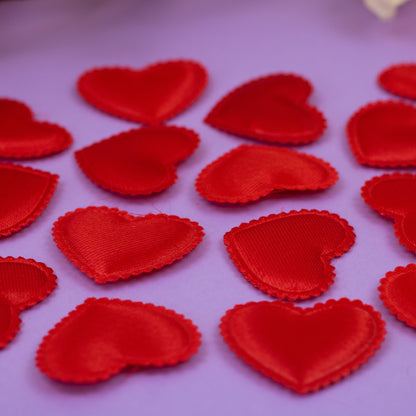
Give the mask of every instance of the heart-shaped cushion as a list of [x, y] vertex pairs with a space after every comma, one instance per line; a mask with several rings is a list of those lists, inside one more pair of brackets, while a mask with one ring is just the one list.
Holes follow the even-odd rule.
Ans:
[[400, 97], [412, 99], [416, 99], [416, 64], [400, 64], [398, 65], [394, 65], [384, 70], [379, 74], [378, 79], [379, 85], [387, 91]]
[[311, 308], [302, 309], [291, 304], [278, 301], [270, 302], [251, 302], [244, 305], [237, 305], [226, 313], [220, 326], [224, 340], [235, 354], [256, 370], [275, 381], [299, 393], [308, 393], [327, 386], [341, 379], [357, 369], [369, 359], [380, 346], [384, 339], [385, 330], [381, 315], [371, 307], [358, 300], [352, 301], [345, 298], [338, 300], [329, 300], [324, 304], [320, 303]]
[[101, 141], [79, 150], [75, 154], [79, 166], [91, 181], [104, 188], [125, 195], [145, 195], [161, 191], [171, 186], [177, 178], [175, 165], [185, 159], [192, 154], [199, 144], [199, 137], [193, 130], [172, 126], [149, 126], [124, 132]]
[[346, 221], [337, 215], [325, 211], [303, 210], [264, 217], [241, 224], [224, 235], [224, 242], [231, 258], [236, 266], [243, 275], [252, 285], [269, 294], [280, 298], [293, 300], [304, 299], [319, 295], [328, 289], [333, 282], [334, 276], [334, 267], [329, 263], [332, 258], [340, 256], [350, 249], [355, 239], [353, 229]]
[[381, 101], [369, 104], [357, 111], [350, 119], [347, 125], [347, 132], [351, 149], [355, 157], [359, 163], [379, 167], [395, 167], [416, 166], [416, 107], [409, 104], [398, 101]]
[[4, 237], [18, 231], [32, 222], [39, 216], [46, 207], [55, 190], [58, 180], [58, 176], [50, 173], [22, 166], [0, 163], [0, 237]]
[[266, 146], [254, 145], [241, 145], [222, 156], [203, 169], [197, 178], [196, 187], [199, 194], [210, 201], [232, 203], [243, 203], [256, 200], [274, 192], [291, 191], [313, 191], [327, 188], [335, 183], [338, 178], [337, 171], [328, 163], [319, 158], [292, 150]]
[[24, 103], [17, 101], [4, 98], [0, 100], [0, 157], [13, 158], [32, 158], [44, 156], [59, 152], [69, 147], [72, 143], [72, 137], [69, 132], [60, 126], [46, 122], [39, 122], [34, 119], [31, 109]]
[[207, 84], [208, 76], [204, 67], [195, 61], [178, 60], [154, 64], [139, 70], [117, 67], [104, 67], [91, 70], [83, 74], [78, 81], [78, 91], [87, 102], [106, 113], [132, 121], [148, 124], [158, 124], [173, 117], [187, 108], [201, 95]]
[[138, 370], [145, 367], [158, 367], [174, 365], [187, 360], [196, 353], [200, 343], [200, 335], [195, 325], [189, 320], [173, 311], [160, 306], [127, 300], [100, 298], [89, 298], [58, 323], [44, 338], [37, 352], [37, 364], [41, 371], [53, 379], [66, 382], [79, 383], [90, 383], [105, 380], [128, 367]]
[[0, 258], [0, 348], [5, 347], [16, 335], [19, 330], [21, 321], [19, 317], [20, 312], [36, 304], [45, 298], [53, 291], [56, 286], [56, 277], [51, 269], [44, 264], [30, 259], [8, 257], [4, 258]]
[[168, 265], [180, 259], [191, 251], [202, 241], [203, 229], [196, 222], [192, 222], [188, 219], [162, 214], [149, 214], [145, 216], [135, 217], [115, 208], [99, 207], [90, 207], [69, 212], [54, 223], [53, 234], [55, 241], [59, 248], [73, 264], [98, 283], [104, 283], [139, 275]]
[[217, 103], [205, 119], [206, 123], [216, 128], [232, 134], [276, 143], [289, 144], [299, 144], [313, 142], [322, 134], [326, 126], [326, 121], [323, 115], [315, 108], [308, 105], [306, 101], [312, 90], [311, 84], [301, 77], [289, 74], [273, 74], [246, 83], [232, 91]]

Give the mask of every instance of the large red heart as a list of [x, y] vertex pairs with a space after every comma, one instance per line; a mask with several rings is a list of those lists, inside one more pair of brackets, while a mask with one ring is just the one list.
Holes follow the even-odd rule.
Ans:
[[140, 70], [134, 70], [129, 68], [109, 67], [94, 69], [83, 74], [78, 81], [78, 91], [87, 102], [105, 112], [129, 120], [149, 124], [158, 124], [171, 118], [187, 108], [201, 95], [207, 84], [208, 76], [204, 67], [199, 63], [192, 61], [179, 60], [159, 63], [152, 65]]
[[251, 302], [244, 305], [237, 305], [226, 313], [220, 326], [224, 340], [239, 358], [264, 375], [299, 393], [308, 393], [327, 386], [347, 376], [368, 360], [380, 346], [384, 339], [385, 325], [380, 314], [371, 307], [358, 300], [352, 301], [344, 298], [337, 301], [329, 300], [324, 304], [320, 303], [311, 308], [302, 309], [291, 304], [278, 301], [270, 302]]
[[378, 289], [380, 292], [380, 298], [388, 309], [394, 315], [400, 320], [413, 327], [416, 328], [416, 264], [410, 264], [405, 267], [397, 267], [394, 271], [388, 272], [384, 278], [380, 280], [380, 285]]
[[60, 126], [46, 122], [39, 122], [34, 120], [32, 111], [26, 104], [14, 100], [6, 99], [0, 99], [0, 156], [10, 158], [33, 158], [48, 155], [59, 152], [69, 147], [72, 143], [72, 137], [69, 132]]
[[398, 101], [380, 101], [368, 105], [358, 110], [350, 119], [347, 125], [347, 132], [351, 149], [355, 157], [359, 163], [372, 166], [383, 167], [416, 166], [416, 107], [406, 103]]
[[397, 173], [393, 174], [386, 174], [379, 177], [375, 177], [365, 183], [362, 189], [362, 196], [364, 200], [369, 206], [380, 214], [394, 219], [394, 225], [395, 233], [399, 240], [407, 249], [416, 253], [416, 175]]
[[20, 312], [36, 304], [45, 298], [53, 291], [56, 286], [56, 277], [53, 273], [53, 270], [49, 268], [43, 263], [39, 263], [31, 259], [17, 258], [10, 257], [4, 258], [0, 258], [0, 348], [4, 347], [15, 337], [20, 325], [21, 321], [19, 317]]
[[99, 207], [90, 207], [69, 212], [54, 223], [53, 236], [59, 248], [73, 264], [98, 283], [104, 283], [139, 275], [166, 266], [183, 257], [191, 251], [202, 241], [203, 229], [196, 222], [192, 222], [188, 219], [162, 214], [149, 214], [143, 217], [135, 217], [115, 208]]
[[308, 105], [306, 101], [312, 90], [311, 84], [301, 77], [289, 74], [275, 74], [250, 81], [232, 91], [220, 101], [216, 105], [206, 117], [205, 122], [214, 127], [229, 133], [276, 143], [289, 144], [298, 144], [312, 142], [322, 135], [326, 125], [326, 121], [322, 114], [315, 108]]
[[273, 192], [292, 191], [313, 191], [327, 188], [335, 183], [338, 178], [337, 171], [328, 163], [319, 158], [292, 150], [258, 145], [241, 145], [222, 156], [203, 169], [197, 178], [196, 187], [200, 195], [211, 201], [233, 203], [243, 203], [256, 200]]
[[172, 126], [153, 126], [128, 131], [111, 137], [77, 151], [75, 155], [80, 167], [90, 180], [102, 187], [121, 194], [130, 195], [145, 195], [163, 190], [171, 186], [177, 178], [175, 164], [179, 163], [192, 154], [199, 144], [199, 136], [191, 130]]
[[381, 87], [391, 93], [405, 98], [416, 99], [416, 64], [401, 64], [397, 65], [394, 65], [381, 72], [378, 77], [378, 81]]
[[46, 207], [55, 190], [59, 176], [27, 167], [0, 163], [0, 237], [4, 237], [18, 231], [35, 220]]
[[37, 352], [37, 364], [41, 371], [53, 379], [76, 383], [90, 383], [105, 380], [128, 367], [136, 368], [171, 366], [187, 360], [196, 353], [200, 343], [200, 335], [195, 325], [189, 320], [173, 311], [160, 306], [127, 300], [100, 298], [89, 298], [58, 323], [44, 338]]
[[333, 282], [334, 274], [334, 268], [330, 263], [331, 259], [341, 255], [350, 249], [355, 239], [353, 229], [346, 221], [337, 215], [325, 211], [303, 210], [264, 217], [241, 224], [224, 235], [224, 242], [231, 258], [236, 266], [243, 275], [252, 285], [269, 294], [284, 299], [305, 299], [313, 296], [317, 296], [328, 289]]

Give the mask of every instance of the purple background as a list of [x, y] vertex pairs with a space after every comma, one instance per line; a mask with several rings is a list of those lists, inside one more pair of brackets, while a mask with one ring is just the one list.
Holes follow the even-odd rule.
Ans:
[[[133, 414], [156, 415], [234, 415], [317, 414], [327, 415], [414, 414], [416, 374], [416, 332], [391, 317], [378, 298], [378, 281], [386, 272], [416, 260], [394, 237], [392, 225], [367, 207], [360, 197], [360, 188], [365, 180], [385, 171], [358, 166], [350, 153], [344, 133], [345, 120], [359, 107], [369, 101], [390, 98], [375, 85], [376, 74], [390, 63], [415, 60], [416, 20], [416, 0], [404, 5], [394, 21], [382, 22], [365, 9], [360, 0], [234, 1], [229, 0], [183, 1], [49, 1], [4, 2], [0, 4], [0, 95], [25, 101], [33, 108], [39, 119], [60, 123], [72, 132], [75, 140], [71, 149], [57, 156], [21, 163], [61, 175], [59, 186], [46, 211], [31, 226], [0, 242], [0, 256], [23, 256], [44, 262], [56, 271], [59, 285], [55, 292], [39, 305], [22, 313], [22, 328], [14, 341], [0, 353], [0, 412], [4, 415], [30, 414], [35, 415]], [[334, 285], [319, 298], [301, 304], [307, 306], [332, 298], [359, 298], [380, 310], [387, 323], [388, 335], [381, 349], [369, 363], [346, 379], [315, 394], [299, 396], [265, 378], [238, 360], [222, 341], [218, 329], [219, 320], [226, 310], [237, 304], [270, 298], [248, 284], [232, 264], [222, 243], [222, 235], [232, 227], [263, 215], [301, 208], [330, 210], [347, 219], [356, 230], [357, 240], [351, 251], [334, 261], [337, 276]], [[317, 89], [311, 99], [327, 116], [330, 126], [319, 141], [300, 149], [330, 161], [340, 171], [340, 181], [328, 191], [311, 195], [274, 196], [246, 206], [230, 207], [214, 206], [198, 196], [193, 186], [196, 175], [207, 164], [226, 151], [248, 141], [221, 133], [202, 123], [203, 118], [216, 101], [232, 88], [249, 79], [277, 71], [294, 71], [310, 79]], [[77, 94], [74, 86], [78, 75], [91, 67], [103, 65], [128, 65], [139, 67], [161, 60], [184, 57], [201, 61], [210, 73], [209, 87], [198, 102], [170, 123], [192, 128], [199, 132], [202, 142], [197, 152], [178, 168], [178, 182], [164, 193], [144, 198], [123, 198], [96, 187], [79, 170], [73, 158], [73, 151], [105, 137], [132, 128], [134, 124], [105, 115], [84, 103]], [[53, 325], [88, 296], [118, 297], [163, 305], [189, 317], [198, 325], [203, 335], [203, 343], [198, 354], [185, 364], [173, 368], [118, 375], [107, 382], [91, 386], [72, 386], [53, 382], [39, 372], [34, 364], [35, 352], [42, 338]], [[206, 237], [197, 249], [181, 261], [158, 272], [117, 284], [99, 286], [73, 266], [56, 247], [50, 234], [53, 222], [67, 211], [90, 205], [114, 206], [136, 215], [161, 212], [188, 217], [205, 227]]]

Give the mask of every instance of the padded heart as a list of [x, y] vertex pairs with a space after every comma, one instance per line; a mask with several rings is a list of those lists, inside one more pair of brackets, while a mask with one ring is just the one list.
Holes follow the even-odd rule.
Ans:
[[404, 98], [416, 99], [416, 64], [398, 64], [390, 67], [381, 72], [378, 77], [379, 85], [387, 91]]
[[149, 214], [143, 217], [134, 217], [115, 208], [99, 207], [90, 207], [69, 212], [55, 222], [52, 230], [55, 241], [59, 248], [66, 256], [76, 266], [98, 283], [104, 283], [139, 275], [168, 265], [180, 259], [191, 251], [202, 241], [203, 229], [196, 222], [192, 222], [188, 219], [162, 214]]
[[109, 67], [94, 69], [83, 74], [78, 81], [78, 90], [82, 97], [92, 105], [109, 114], [129, 120], [149, 124], [158, 124], [172, 118], [192, 104], [202, 93], [206, 86], [208, 78], [207, 72], [201, 64], [191, 61], [178, 60], [159, 63], [152, 65], [140, 70], [134, 70], [129, 68]]
[[330, 260], [341, 255], [350, 249], [355, 239], [353, 229], [346, 221], [337, 215], [325, 211], [303, 210], [264, 217], [241, 224], [224, 235], [224, 242], [231, 258], [236, 266], [243, 275], [252, 285], [269, 294], [284, 299], [304, 299], [319, 295], [328, 289], [333, 282], [334, 274]]
[[56, 277], [51, 269], [44, 264], [30, 259], [8, 257], [4, 258], [0, 258], [0, 348], [5, 347], [16, 335], [19, 330], [20, 323], [21, 321], [19, 317], [20, 312], [36, 304], [45, 298], [53, 291], [56, 286]]
[[200, 343], [200, 335], [195, 325], [189, 320], [173, 311], [160, 306], [127, 300], [99, 298], [89, 298], [58, 323], [44, 338], [37, 352], [37, 364], [41, 371], [53, 379], [76, 383], [91, 383], [107, 379], [129, 366], [139, 370], [145, 367], [158, 367], [174, 365], [187, 360], [196, 353]]
[[200, 195], [211, 201], [233, 203], [243, 203], [256, 200], [273, 192], [290, 191], [313, 191], [326, 188], [334, 184], [338, 178], [337, 171], [328, 163], [319, 158], [292, 150], [258, 145], [242, 145], [225, 154], [204, 168], [199, 175], [196, 182], [196, 188]]
[[18, 231], [32, 222], [39, 216], [46, 207], [55, 190], [58, 180], [58, 176], [50, 173], [22, 166], [0, 163], [0, 237], [4, 237]]
[[145, 195], [163, 190], [171, 186], [177, 178], [175, 164], [179, 163], [192, 154], [199, 144], [199, 136], [191, 130], [172, 126], [156, 126], [154, 127], [145, 127], [118, 134], [77, 151], [75, 155], [79, 166], [91, 181], [104, 188], [125, 195]]
[[386, 174], [379, 177], [375, 177], [365, 183], [362, 189], [362, 196], [364, 200], [369, 206], [380, 214], [394, 219], [394, 225], [395, 233], [399, 240], [407, 249], [416, 253], [416, 175], [396, 173], [393, 174]]
[[337, 301], [329, 300], [324, 304], [320, 303], [311, 308], [302, 309], [291, 304], [277, 301], [271, 302], [251, 302], [244, 305], [237, 305], [226, 313], [220, 326], [224, 340], [239, 358], [267, 377], [299, 393], [308, 393], [327, 386], [341, 379], [357, 369], [369, 359], [380, 346], [384, 339], [385, 325], [380, 314], [371, 307], [357, 300], [352, 301], [345, 298]]
[[416, 166], [416, 107], [399, 101], [380, 101], [366, 106], [357, 111], [350, 119], [347, 125], [347, 132], [351, 149], [355, 157], [359, 163], [372, 166], [383, 167]]
[[69, 147], [72, 143], [72, 137], [69, 132], [60, 126], [51, 123], [34, 121], [32, 110], [24, 103], [8, 99], [0, 99], [0, 156], [10, 158], [33, 158], [48, 155], [59, 152]]
[[326, 121], [322, 114], [315, 108], [308, 105], [306, 101], [312, 90], [311, 84], [301, 77], [288, 74], [276, 74], [257, 79], [244, 84], [231, 92], [218, 103], [206, 117], [205, 122], [214, 127], [229, 133], [276, 143], [289, 144], [295, 144], [308, 143], [316, 140], [325, 131]]

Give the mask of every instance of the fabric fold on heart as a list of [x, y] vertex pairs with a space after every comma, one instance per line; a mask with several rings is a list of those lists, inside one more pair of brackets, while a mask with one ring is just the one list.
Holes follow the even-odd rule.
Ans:
[[52, 232], [55, 242], [64, 255], [77, 267], [97, 283], [106, 283], [128, 278], [159, 269], [181, 259], [190, 252], [201, 242], [204, 235], [203, 229], [199, 224], [188, 219], [166, 214], [151, 214], [135, 217], [116, 208], [100, 207], [86, 207], [67, 213], [55, 222]]
[[381, 72], [378, 77], [378, 82], [380, 86], [388, 92], [403, 98], [406, 98], [416, 100], [416, 63], [404, 63], [402, 64], [392, 65]]

